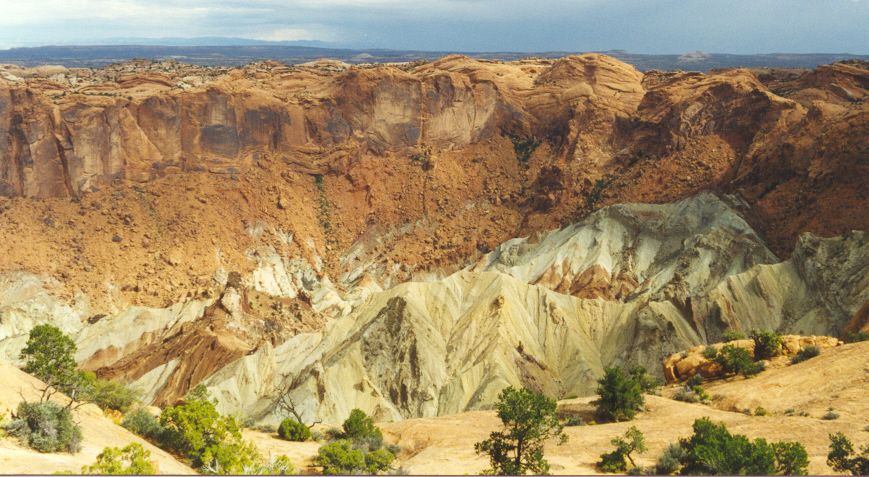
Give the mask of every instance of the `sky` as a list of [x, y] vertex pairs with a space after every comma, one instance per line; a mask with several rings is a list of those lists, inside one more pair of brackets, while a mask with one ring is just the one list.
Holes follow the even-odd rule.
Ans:
[[869, 54], [869, 0], [0, 0], [0, 47], [112, 43], [121, 38], [162, 38], [229, 37], [275, 41], [315, 40], [356, 47], [433, 51], [495, 52], [577, 52], [619, 50], [650, 54], [679, 54], [697, 51], [740, 54], [779, 53], [836, 53]]

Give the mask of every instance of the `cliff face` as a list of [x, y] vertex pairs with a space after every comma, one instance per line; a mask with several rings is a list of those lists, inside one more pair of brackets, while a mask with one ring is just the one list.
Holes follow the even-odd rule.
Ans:
[[290, 392], [311, 417], [337, 418], [356, 405], [387, 419], [446, 413], [483, 406], [506, 384], [525, 384], [554, 394], [589, 393], [604, 365], [641, 363], [653, 370], [671, 352], [715, 339], [727, 326], [772, 328], [782, 332], [830, 334], [866, 327], [866, 300], [864, 229], [869, 220], [867, 153], [869, 64], [856, 62], [828, 65], [812, 71], [734, 70], [704, 73], [639, 71], [607, 56], [589, 54], [557, 60], [531, 59], [505, 63], [450, 56], [434, 62], [353, 67], [327, 60], [290, 67], [272, 61], [221, 69], [141, 61], [94, 70], [46, 68], [29, 72], [0, 69], [0, 326], [0, 354], [14, 360], [32, 325], [50, 321], [77, 335], [83, 366], [104, 376], [132, 378], [157, 402], [170, 405], [199, 380], [209, 383], [229, 409], [269, 417], [275, 392]]

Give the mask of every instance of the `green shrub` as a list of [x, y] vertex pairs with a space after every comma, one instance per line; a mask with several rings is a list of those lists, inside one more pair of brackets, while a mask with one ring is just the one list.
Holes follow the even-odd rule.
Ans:
[[155, 417], [144, 409], [140, 408], [124, 416], [121, 422], [123, 427], [136, 434], [152, 441], [158, 444], [163, 441], [165, 429]]
[[341, 429], [334, 427], [325, 430], [326, 437], [328, 441], [336, 440], [347, 439], [347, 435]]
[[831, 441], [829, 451], [826, 463], [835, 470], [839, 472], [849, 472], [853, 475], [869, 475], [869, 445], [860, 446], [860, 453], [856, 453], [853, 444], [842, 432], [828, 435]]
[[360, 473], [364, 469], [366, 469], [365, 455], [364, 451], [352, 449], [350, 441], [341, 439], [329, 443], [321, 447], [318, 451], [318, 455], [314, 460], [315, 465], [322, 466], [324, 475], [335, 475]]
[[641, 365], [636, 365], [629, 372], [633, 380], [639, 383], [642, 392], [649, 394], [654, 394], [660, 388], [661, 384], [657, 379], [648, 374], [646, 368]]
[[670, 475], [677, 471], [681, 468], [681, 462], [687, 455], [684, 449], [678, 444], [670, 444], [664, 452], [658, 459], [655, 468], [655, 474], [660, 475]]
[[27, 441], [32, 448], [40, 452], [52, 452], [63, 451], [75, 453], [81, 449], [82, 431], [73, 421], [71, 412], [67, 409], [52, 401], [31, 404], [26, 402], [20, 402], [17, 411], [17, 418], [10, 423], [8, 429], [9, 433], [17, 436]]
[[701, 385], [705, 382], [705, 378], [699, 373], [698, 373], [694, 375], [686, 382], [686, 385], [691, 386], [696, 386]]
[[601, 454], [601, 461], [597, 463], [598, 466], [603, 472], [614, 473], [624, 472], [628, 466], [624, 455], [617, 450], [613, 451], [613, 452]]
[[382, 434], [378, 433], [377, 434], [359, 438], [352, 440], [352, 442], [354, 449], [359, 449], [368, 452], [380, 449], [384, 446]]
[[731, 435], [723, 423], [713, 424], [707, 417], [695, 421], [693, 427], [694, 433], [691, 437], [680, 439], [680, 445], [686, 453], [680, 460], [682, 475], [771, 475], [785, 473], [792, 475], [805, 475], [807, 471], [808, 459], [806, 451], [801, 444], [779, 442], [769, 445], [764, 438], [751, 441], [743, 435]]
[[704, 349], [703, 353], [703, 357], [709, 360], [711, 360], [715, 358], [718, 354], [718, 350], [716, 347], [712, 346], [708, 346]]
[[752, 330], [750, 333], [750, 337], [754, 342], [754, 360], [762, 360], [769, 359], [781, 353], [782, 346], [781, 343], [781, 339], [775, 332], [768, 330]]
[[265, 463], [261, 461], [258, 461], [244, 468], [242, 473], [246, 475], [291, 475], [295, 474], [295, 469], [288, 457], [284, 455], [273, 459], [269, 462]]
[[157, 472], [152, 462], [147, 459], [150, 457], [150, 451], [145, 450], [140, 443], [132, 443], [122, 449], [111, 447], [106, 447], [97, 457], [96, 461], [93, 465], [82, 467], [81, 474], [114, 475], [153, 475]]
[[641, 385], [635, 381], [626, 377], [619, 366], [605, 368], [603, 377], [598, 380], [599, 386], [595, 392], [601, 397], [596, 400], [598, 417], [605, 421], [620, 421], [633, 419], [636, 411], [641, 409], [644, 402]]
[[738, 331], [728, 329], [722, 333], [721, 337], [721, 341], [725, 343], [737, 340], [741, 340], [746, 338], [744, 334]]
[[581, 417], [577, 415], [573, 415], [569, 417], [568, 417], [564, 425], [569, 427], [576, 426], [581, 426], [585, 425], [585, 423]]
[[749, 353], [746, 349], [727, 344], [722, 347], [718, 355], [715, 359], [715, 362], [721, 365], [723, 370], [727, 374], [742, 374], [746, 377], [755, 375], [760, 372], [760, 367], [755, 364]]
[[869, 334], [865, 331], [860, 331], [856, 333], [848, 332], [847, 331], [844, 342], [848, 343], [852, 343], [865, 341], [869, 341]]
[[840, 416], [839, 414], [834, 412], [831, 409], [829, 412], [822, 416], [823, 421], [824, 420], [834, 420], [839, 418]]
[[385, 444], [384, 449], [395, 456], [396, 457], [400, 454], [402, 450], [401, 446], [400, 446], [396, 444]]
[[353, 409], [349, 417], [344, 421], [343, 426], [344, 433], [348, 439], [353, 440], [368, 437], [382, 436], [381, 431], [374, 424], [371, 418], [365, 414], [361, 409]]
[[754, 415], [757, 416], [763, 416], [767, 415], [767, 411], [763, 407], [759, 406], [755, 408]]
[[711, 399], [702, 386], [698, 385], [692, 386], [688, 385], [676, 393], [673, 397], [674, 400], [686, 402], [697, 403], [703, 402], [704, 403], [708, 403]]
[[365, 468], [368, 473], [374, 475], [381, 471], [387, 470], [392, 462], [394, 461], [395, 456], [384, 448], [365, 453]]
[[820, 353], [820, 348], [815, 345], [809, 345], [799, 351], [791, 360], [791, 364], [796, 364], [811, 358], [818, 356]]
[[311, 438], [311, 433], [308, 427], [288, 417], [281, 422], [278, 431], [278, 436], [283, 439], [298, 442], [302, 442]]
[[191, 465], [206, 473], [242, 473], [245, 468], [253, 465], [261, 458], [253, 446], [242, 439], [240, 423], [233, 417], [223, 417], [216, 411], [214, 401], [209, 401], [207, 395], [201, 396], [195, 392], [191, 394], [198, 399], [179, 406], [164, 409], [160, 418], [160, 423], [165, 429], [162, 443], [164, 447], [178, 453], [190, 461]]
[[701, 400], [699, 396], [689, 389], [683, 388], [678, 391], [674, 394], [673, 399], [679, 401], [684, 402], [695, 403], [699, 403]]
[[102, 410], [111, 409], [119, 411], [126, 414], [132, 406], [138, 402], [138, 393], [126, 385], [116, 381], [96, 379], [82, 397], [83, 400], [97, 404]]

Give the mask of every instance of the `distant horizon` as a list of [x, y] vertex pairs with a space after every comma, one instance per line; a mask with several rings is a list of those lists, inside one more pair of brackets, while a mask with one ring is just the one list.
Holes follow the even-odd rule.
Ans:
[[7, 47], [0, 46], [0, 51], [6, 51], [22, 49], [112, 47], [161, 47], [174, 48], [276, 46], [298, 47], [329, 50], [375, 50], [401, 52], [440, 53], [471, 53], [475, 54], [496, 53], [512, 54], [533, 53], [617, 53], [656, 56], [680, 56], [698, 53], [717, 55], [750, 56], [798, 55], [826, 55], [869, 56], [869, 54], [854, 53], [847, 51], [819, 51], [801, 52], [787, 51], [740, 53], [725, 51], [709, 51], [696, 49], [688, 51], [678, 51], [655, 53], [614, 48], [603, 50], [561, 50], [557, 49], [541, 50], [467, 50], [445, 49], [402, 49], [383, 47], [377, 47], [312, 40], [273, 41], [236, 37], [208, 37], [115, 38], [85, 43], [65, 43], [25, 44]]
[[192, 39], [208, 37], [277, 42], [322, 42], [343, 47], [413, 51], [512, 52], [578, 52], [621, 50], [653, 55], [680, 54], [698, 51], [743, 55], [786, 53], [846, 52], [855, 55], [869, 55], [869, 0], [723, 0], [712, 2], [705, 0], [471, 0], [244, 0], [197, 0], [191, 3], [168, 0], [32, 0], [7, 4], [0, 20], [0, 48], [103, 44], [114, 39]]

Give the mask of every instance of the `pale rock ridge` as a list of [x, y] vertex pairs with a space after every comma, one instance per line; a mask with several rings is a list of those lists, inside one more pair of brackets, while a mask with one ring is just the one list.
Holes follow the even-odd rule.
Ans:
[[58, 327], [67, 334], [73, 334], [81, 330], [90, 310], [87, 304], [87, 300], [83, 295], [79, 295], [74, 305], [66, 303], [51, 293], [51, 289], [58, 285], [54, 280], [21, 271], [0, 274], [0, 359], [14, 363], [19, 363], [19, 352], [24, 347], [30, 331], [35, 326], [48, 323]]
[[702, 194], [668, 205], [625, 204], [606, 207], [577, 223], [554, 231], [536, 233], [529, 237], [509, 240], [468, 269], [477, 271], [497, 270], [530, 284], [538, 284], [562, 293], [592, 298], [597, 296], [627, 302], [644, 298], [654, 301], [674, 299], [684, 306], [688, 297], [703, 294], [715, 286], [725, 277], [743, 272], [758, 264], [774, 263], [778, 261], [747, 223], [715, 196], [709, 193]]
[[[832, 240], [806, 236], [801, 242], [814, 244], [813, 260], [800, 259], [806, 252], [798, 252], [789, 261], [778, 263], [754, 232], [713, 195], [703, 195], [669, 206], [624, 205], [605, 208], [584, 224], [511, 242], [482, 261], [479, 270], [464, 270], [437, 282], [407, 283], [370, 295], [347, 316], [334, 321], [316, 333], [299, 335], [276, 347], [262, 348], [222, 369], [204, 381], [223, 401], [223, 412], [243, 411], [257, 419], [277, 421], [273, 401], [280, 394], [289, 394], [305, 420], [341, 421], [355, 406], [382, 420], [447, 414], [481, 408], [493, 402], [502, 387], [520, 384], [555, 396], [592, 394], [604, 366], [641, 364], [660, 376], [660, 363], [679, 350], [714, 342], [724, 329], [773, 329], [780, 333], [827, 334], [837, 332], [865, 300], [865, 284], [851, 276], [869, 262], [862, 231]], [[644, 286], [619, 301], [577, 298], [526, 282], [538, 281], [552, 265], [575, 255], [578, 247], [594, 259], [587, 267], [607, 266], [639, 274]], [[836, 302], [848, 304], [837, 316], [821, 297], [835, 290]], [[675, 281], [676, 262], [684, 272], [681, 294], [666, 293]], [[716, 318], [710, 303], [727, 312]]]
[[[230, 403], [246, 403], [245, 409], [259, 418], [277, 419], [271, 406], [275, 391], [289, 393], [306, 419], [340, 420], [358, 406], [381, 420], [449, 414], [490, 404], [505, 385], [526, 385], [553, 395], [589, 394], [596, 385], [595, 377], [602, 373], [601, 350], [613, 343], [612, 333], [624, 334], [623, 327], [636, 307], [601, 301], [582, 300], [523, 283], [500, 273], [460, 272], [434, 283], [407, 283], [371, 297], [350, 315], [332, 322], [318, 333], [296, 336], [273, 350], [264, 348], [222, 369], [206, 381], [226, 406], [225, 411], [235, 411]], [[253, 365], [273, 353], [275, 376], [266, 376]], [[243, 395], [236, 397], [237, 382], [261, 383], [262, 388], [249, 387]]]
[[728, 277], [705, 296], [697, 297], [692, 303], [692, 312], [699, 325], [706, 330], [708, 342], [718, 341], [721, 331], [730, 328], [746, 331], [754, 328], [779, 330], [803, 335], [840, 335], [851, 320], [869, 300], [869, 242], [864, 231], [852, 231], [844, 236], [827, 239], [808, 233], [802, 235], [791, 258], [778, 264], [759, 266], [742, 274]]

